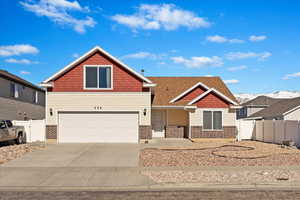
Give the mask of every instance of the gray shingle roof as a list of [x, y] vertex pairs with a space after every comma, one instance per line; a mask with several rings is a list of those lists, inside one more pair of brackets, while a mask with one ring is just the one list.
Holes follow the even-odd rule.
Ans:
[[46, 92], [43, 89], [31, 83], [30, 82], [23, 79], [15, 75], [8, 72], [9, 71], [1, 70], [0, 68], [0, 76], [5, 78], [16, 82], [29, 87], [37, 90], [42, 92]]
[[278, 102], [279, 101], [284, 100], [285, 99], [270, 98], [272, 97], [263, 96], [259, 96], [242, 104], [242, 106], [269, 106], [273, 104]]
[[265, 119], [272, 119], [280, 117], [283, 117], [283, 114], [293, 109], [298, 106], [300, 106], [300, 97], [296, 97], [298, 98], [287, 99], [281, 100], [276, 103], [275, 103], [268, 107], [251, 115], [247, 118], [252, 118], [261, 117]]

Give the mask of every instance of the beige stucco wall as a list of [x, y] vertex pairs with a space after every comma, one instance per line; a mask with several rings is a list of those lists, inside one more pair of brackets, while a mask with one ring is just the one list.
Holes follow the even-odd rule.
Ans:
[[229, 109], [209, 109], [197, 108], [193, 113], [193, 111], [189, 113], [190, 123], [191, 126], [202, 126], [203, 124], [203, 111], [206, 110], [218, 110], [222, 111], [223, 115], [223, 126], [235, 126], [236, 124], [236, 113], [233, 111], [229, 112]]
[[284, 116], [284, 120], [300, 120], [300, 108], [297, 109], [290, 113]]
[[[49, 92], [47, 95], [47, 104], [46, 121], [47, 125], [57, 125], [58, 121], [58, 111], [95, 111], [99, 112], [108, 111], [135, 111], [139, 112], [139, 125], [151, 125], [151, 97], [149, 92], [143, 92], [121, 93], [80, 93]], [[145, 117], [143, 113], [144, 109], [148, 110]], [[54, 110], [53, 111], [53, 115], [50, 117], [50, 109]]]
[[188, 112], [182, 109], [168, 109], [167, 112], [167, 124], [170, 125], [175, 125], [186, 126], [190, 123], [187, 122], [189, 121]]

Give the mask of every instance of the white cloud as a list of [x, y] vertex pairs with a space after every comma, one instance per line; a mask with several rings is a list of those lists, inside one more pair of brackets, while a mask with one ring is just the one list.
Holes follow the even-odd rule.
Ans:
[[241, 59], [256, 58], [259, 60], [264, 60], [271, 56], [272, 54], [269, 52], [263, 52], [259, 53], [251, 52], [231, 52], [227, 54], [226, 53], [226, 58], [229, 60], [237, 60]]
[[22, 70], [21, 72], [20, 70], [20, 74], [25, 75], [30, 75], [32, 73], [27, 71]]
[[239, 82], [240, 81], [235, 79], [232, 79], [228, 80], [224, 80], [224, 83], [227, 84], [238, 84]]
[[250, 41], [255, 42], [262, 41], [268, 38], [266, 37], [268, 36], [263, 35], [259, 36], [253, 35], [252, 34], [249, 38]]
[[210, 27], [210, 22], [203, 18], [198, 16], [194, 13], [190, 11], [181, 9], [173, 4], [156, 4], [152, 5], [148, 4], [141, 4], [138, 8], [137, 12], [131, 15], [127, 15], [119, 14], [112, 16], [111, 18], [118, 23], [129, 27], [134, 30], [140, 29], [149, 30], [156, 30], [160, 29], [171, 30], [175, 30], [180, 27], [185, 27], [190, 29], [206, 27]]
[[247, 69], [247, 66], [243, 65], [239, 66], [233, 67], [231, 67], [226, 70], [230, 71], [237, 71]]
[[26, 9], [26, 10], [34, 13], [38, 16], [43, 16], [47, 17], [52, 21], [58, 24], [63, 25], [68, 25], [72, 27], [76, 32], [81, 33], [85, 33], [86, 29], [86, 27], [93, 27], [97, 24], [96, 23], [93, 18], [92, 18], [88, 16], [87, 15], [85, 19], [79, 19], [72, 16], [69, 12], [71, 10], [76, 10], [82, 12], [88, 11], [88, 7], [81, 7], [79, 3], [77, 1], [71, 2], [70, 2], [66, 0], [43, 0], [37, 1], [27, 0], [19, 3]]
[[300, 72], [296, 72], [298, 73], [287, 74], [281, 79], [285, 80], [288, 80], [294, 78], [300, 77]]
[[206, 39], [207, 41], [217, 43], [244, 43], [244, 40], [237, 39], [233, 38], [235, 39], [229, 39], [223, 36], [217, 35], [213, 35], [215, 36], [207, 36]]
[[167, 55], [165, 54], [156, 54], [148, 52], [136, 52], [138, 53], [134, 53], [122, 56], [121, 59], [145, 59], [145, 58], [154, 60], [158, 60], [163, 58]]
[[132, 59], [136, 59], [151, 58], [155, 56], [155, 55], [151, 53], [147, 52], [140, 52], [136, 53], [125, 55], [120, 58], [125, 59], [129, 59], [127, 58]]
[[217, 56], [209, 57], [192, 57], [189, 59], [187, 59], [181, 56], [177, 56], [179, 57], [173, 57], [170, 59], [174, 61], [173, 62], [178, 64], [182, 64], [189, 68], [197, 68], [213, 66], [214, 67], [222, 66], [223, 64], [223, 62], [221, 58]]
[[22, 44], [18, 45], [14, 45], [0, 46], [0, 56], [9, 56], [25, 54], [36, 54], [40, 51], [35, 47], [27, 44]]
[[213, 77], [213, 75], [209, 74], [205, 75], [203, 76], [205, 77]]
[[73, 55], [72, 53], [72, 57], [77, 58], [79, 57], [79, 54], [78, 53], [74, 53]]
[[26, 59], [20, 59], [8, 58], [10, 59], [6, 59], [5, 62], [9, 63], [22, 64], [38, 64], [38, 62], [37, 61], [33, 61]]

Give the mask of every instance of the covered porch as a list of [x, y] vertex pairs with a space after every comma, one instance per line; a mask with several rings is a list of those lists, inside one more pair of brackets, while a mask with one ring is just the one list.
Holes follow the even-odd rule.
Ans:
[[151, 120], [152, 130], [152, 138], [190, 138], [190, 116], [189, 112], [190, 112], [196, 109], [187, 108], [184, 106], [173, 106], [171, 107], [156, 107], [152, 108]]

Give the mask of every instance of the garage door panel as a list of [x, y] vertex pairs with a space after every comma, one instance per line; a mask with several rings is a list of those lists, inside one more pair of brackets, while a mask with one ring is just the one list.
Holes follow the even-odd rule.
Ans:
[[112, 143], [138, 143], [138, 113], [59, 113], [59, 143], [75, 143], [79, 142], [85, 143], [89, 142]]

